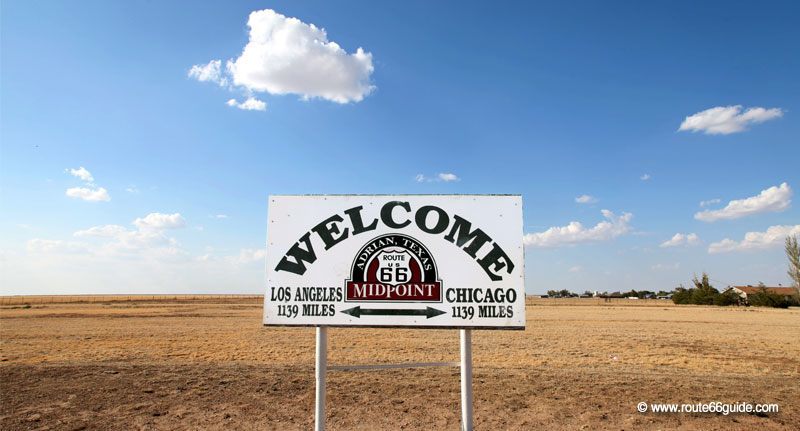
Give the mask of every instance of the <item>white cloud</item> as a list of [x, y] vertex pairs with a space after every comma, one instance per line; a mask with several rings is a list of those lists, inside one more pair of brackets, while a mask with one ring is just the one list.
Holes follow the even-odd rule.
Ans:
[[94, 179], [90, 172], [82, 166], [77, 169], [68, 169], [64, 170], [71, 175], [76, 177], [88, 183], [93, 183]]
[[36, 239], [32, 239], [27, 242], [26, 246], [29, 253], [78, 253], [86, 251], [87, 247], [85, 243], [58, 240]]
[[211, 81], [223, 86], [230, 83], [243, 89], [246, 93], [263, 92], [276, 95], [297, 94], [304, 99], [319, 98], [339, 103], [359, 102], [375, 89], [369, 79], [373, 71], [372, 54], [359, 47], [354, 54], [349, 54], [335, 42], [329, 40], [325, 30], [291, 17], [287, 17], [269, 9], [252, 12], [248, 18], [249, 40], [238, 59], [228, 61], [224, 72], [221, 66], [221, 60], [214, 60], [204, 65], [194, 65], [188, 75], [200, 81]]
[[111, 224], [95, 226], [74, 232], [72, 239], [32, 239], [26, 242], [27, 252], [17, 253], [0, 249], [0, 263], [14, 271], [4, 271], [3, 283], [0, 283], [0, 295], [21, 294], [156, 293], [258, 293], [262, 291], [263, 267], [266, 255], [264, 248], [243, 248], [234, 254], [214, 257], [213, 248], [205, 247], [196, 257], [182, 246], [167, 228], [176, 226], [174, 216], [172, 222], [150, 223], [156, 218], [144, 216], [135, 220], [149, 220], [144, 228]]
[[650, 174], [646, 173], [640, 176], [640, 180], [645, 181], [647, 181], [651, 179], [652, 178]]
[[669, 247], [688, 246], [696, 245], [700, 243], [699, 237], [694, 233], [684, 234], [680, 233], [676, 233], [671, 239], [664, 242], [660, 244], [660, 247], [665, 248]]
[[571, 273], [577, 273], [582, 271], [582, 267], [578, 265], [577, 265], [570, 267], [568, 271]]
[[721, 201], [721, 199], [717, 198], [713, 198], [715, 199], [705, 200], [700, 202], [699, 205], [700, 207], [704, 207], [720, 203]]
[[181, 228], [185, 226], [185, 220], [180, 213], [169, 214], [157, 213], [151, 213], [143, 218], [137, 218], [132, 222], [140, 229], [154, 229], [159, 230]]
[[135, 186], [131, 186], [125, 189], [125, 191], [129, 193], [136, 194], [140, 193], [140, 190]]
[[717, 210], [705, 210], [695, 214], [694, 218], [701, 221], [710, 222], [725, 219], [736, 219], [747, 216], [767, 212], [779, 212], [789, 208], [791, 201], [792, 191], [789, 185], [785, 182], [778, 186], [774, 186], [761, 191], [759, 195], [742, 199], [730, 201], [724, 208]]
[[[100, 257], [110, 257], [167, 258], [172, 258], [186, 255], [176, 239], [167, 235], [166, 230], [180, 228], [185, 226], [185, 219], [178, 213], [171, 214], [151, 213], [144, 217], [135, 219], [132, 223], [137, 229], [131, 229], [118, 225], [104, 225], [96, 226], [74, 232], [72, 236], [89, 241], [82, 251], [90, 255]], [[54, 248], [52, 252], [60, 251]]]
[[79, 187], [74, 187], [66, 190], [65, 194], [69, 197], [93, 202], [102, 201], [110, 201], [111, 199], [106, 189], [102, 187], [97, 188]]
[[735, 106], [716, 107], [708, 109], [686, 117], [680, 126], [679, 131], [689, 131], [696, 132], [701, 131], [707, 134], [730, 134], [745, 131], [748, 125], [761, 123], [773, 119], [782, 117], [783, 111], [779, 108], [773, 108], [767, 109], [760, 107], [752, 107], [742, 112], [742, 105], [733, 105]]
[[97, 226], [84, 230], [76, 231], [73, 235], [76, 237], [115, 237], [125, 233], [127, 230], [125, 227], [117, 225], [103, 225], [101, 226]]
[[212, 218], [219, 219], [227, 219], [228, 217], [228, 215], [224, 214], [215, 214], [217, 215], [213, 215]]
[[800, 235], [800, 225], [776, 225], [770, 227], [764, 232], [748, 232], [744, 235], [744, 239], [738, 242], [727, 238], [721, 241], [710, 244], [708, 252], [712, 254], [739, 251], [757, 250], [778, 247], [784, 244], [785, 238], [792, 235]]
[[85, 168], [81, 166], [77, 169], [65, 169], [65, 172], [84, 181], [86, 187], [76, 187], [68, 188], [65, 193], [68, 197], [94, 202], [111, 200], [109, 193], [105, 188], [96, 186], [92, 174]]
[[655, 271], [661, 271], [676, 270], [680, 268], [680, 263], [669, 264], [665, 264], [659, 263], [654, 265], [653, 266], [652, 264], [651, 269]]
[[228, 85], [228, 81], [224, 74], [222, 67], [221, 60], [213, 60], [204, 65], [196, 65], [192, 66], [188, 73], [188, 76], [202, 82], [212, 82], [222, 86]]
[[246, 264], [256, 262], [263, 262], [266, 256], [266, 249], [241, 249], [239, 256], [230, 256], [226, 258], [232, 263], [239, 264]]
[[226, 103], [228, 106], [235, 107], [242, 110], [266, 111], [266, 103], [253, 97], [249, 97], [243, 102], [237, 102], [236, 99], [229, 99]]
[[633, 216], [631, 213], [624, 213], [620, 216], [616, 216], [613, 212], [604, 209], [600, 212], [606, 220], [600, 222], [593, 227], [589, 228], [584, 227], [580, 222], [574, 221], [570, 222], [567, 226], [559, 227], [552, 227], [542, 232], [525, 234], [523, 238], [525, 246], [538, 247], [554, 247], [587, 242], [606, 241], [628, 233], [630, 229], [629, 223]]
[[577, 203], [584, 204], [588, 204], [597, 203], [598, 199], [590, 195], [585, 194], [575, 198], [575, 202]]
[[415, 182], [456, 182], [462, 179], [455, 174], [451, 173], [439, 173], [432, 177], [428, 177], [420, 173], [415, 176]]

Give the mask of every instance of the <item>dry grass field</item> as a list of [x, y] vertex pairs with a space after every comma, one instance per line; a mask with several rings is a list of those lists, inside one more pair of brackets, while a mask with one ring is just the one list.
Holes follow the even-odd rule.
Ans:
[[[800, 310], [675, 306], [665, 301], [540, 300], [528, 302], [526, 331], [475, 331], [474, 336], [475, 429], [618, 429], [631, 430], [696, 429], [797, 429], [800, 422]], [[0, 310], [0, 430], [160, 429], [310, 429], [313, 424], [314, 328], [265, 328], [260, 325], [261, 303], [255, 298], [105, 298], [84, 303], [33, 302], [29, 307], [7, 303]], [[328, 383], [328, 425], [330, 429], [459, 429], [459, 375], [456, 367], [370, 371], [330, 371]], [[330, 329], [329, 356], [330, 365], [458, 361], [458, 333], [452, 330]], [[712, 402], [778, 403], [782, 411], [765, 415], [637, 413], [636, 404], [641, 401], [685, 403]]]

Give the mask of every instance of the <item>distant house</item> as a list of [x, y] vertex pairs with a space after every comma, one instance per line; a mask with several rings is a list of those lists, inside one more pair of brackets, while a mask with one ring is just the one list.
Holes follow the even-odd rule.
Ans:
[[746, 285], [748, 286], [731, 286], [724, 290], [723, 293], [730, 291], [732, 291], [738, 295], [744, 302], [747, 302], [748, 296], [760, 292], [763, 287], [768, 293], [779, 295], [788, 300], [789, 299], [798, 294], [798, 290], [793, 287], [780, 287], [758, 286]]

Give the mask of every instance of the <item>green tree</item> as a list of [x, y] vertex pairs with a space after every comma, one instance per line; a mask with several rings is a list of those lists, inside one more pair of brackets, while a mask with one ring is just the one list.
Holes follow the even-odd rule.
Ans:
[[760, 283], [760, 288], [758, 292], [748, 295], [748, 301], [750, 305], [759, 306], [781, 308], [787, 308], [791, 305], [791, 301], [787, 301], [783, 296], [769, 292], [764, 285]]
[[714, 304], [715, 297], [719, 295], [719, 291], [712, 286], [709, 282], [708, 274], [704, 273], [699, 280], [695, 274], [692, 280], [692, 282], [696, 288], [692, 289], [691, 299], [691, 303], [695, 304], [708, 305]]
[[672, 297], [673, 303], [678, 304], [691, 304], [692, 294], [692, 289], [686, 289], [682, 287], [677, 287]]
[[740, 301], [740, 296], [731, 290], [727, 291], [719, 294], [714, 297], [714, 305], [723, 306], [738, 305]]
[[789, 276], [792, 280], [795, 288], [800, 289], [800, 247], [798, 244], [797, 235], [787, 236], [785, 243], [785, 248], [789, 263], [789, 269], [787, 272]]

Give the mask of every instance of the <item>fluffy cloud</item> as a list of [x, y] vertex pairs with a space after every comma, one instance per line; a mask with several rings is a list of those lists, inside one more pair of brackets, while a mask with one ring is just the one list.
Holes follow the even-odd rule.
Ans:
[[747, 216], [767, 212], [779, 212], [789, 208], [791, 201], [792, 191], [789, 185], [785, 182], [778, 186], [774, 186], [761, 191], [759, 195], [737, 200], [730, 201], [724, 208], [717, 210], [705, 210], [695, 214], [694, 218], [701, 221], [710, 222], [725, 219], [736, 219]]
[[58, 240], [36, 239], [32, 239], [27, 242], [26, 246], [29, 253], [76, 253], [85, 252], [87, 249], [87, 245], [83, 243]]
[[329, 40], [325, 30], [291, 17], [287, 17], [269, 9], [251, 12], [248, 20], [249, 40], [238, 59], [228, 61], [223, 72], [221, 60], [213, 60], [207, 64], [192, 66], [188, 75], [200, 81], [214, 82], [222, 86], [230, 84], [243, 89], [246, 93], [263, 92], [276, 95], [297, 94], [304, 99], [319, 98], [339, 103], [359, 102], [375, 88], [369, 81], [373, 71], [372, 54], [360, 48], [350, 55], [335, 42]]
[[242, 110], [266, 111], [266, 103], [253, 97], [249, 97], [243, 102], [239, 102], [235, 99], [229, 99], [226, 103], [228, 106], [235, 107]]
[[710, 244], [708, 252], [712, 254], [739, 251], [744, 251], [765, 249], [779, 246], [784, 244], [785, 237], [793, 235], [800, 235], [800, 225], [777, 225], [769, 227], [765, 232], [747, 232], [743, 240], [738, 242], [727, 238], [721, 241]]
[[[166, 228], [175, 226], [174, 217], [172, 223], [150, 223], [143, 229], [132, 224], [127, 226], [110, 224], [90, 227], [73, 233], [73, 238], [57, 239], [32, 239], [27, 242], [27, 252], [15, 253], [0, 250], [0, 260], [6, 267], [13, 268], [0, 284], [0, 294], [74, 294], [127, 292], [132, 293], [219, 293], [220, 286], [233, 286], [237, 293], [264, 291], [261, 283], [266, 252], [263, 248], [244, 248], [228, 255], [213, 256], [213, 248], [205, 247], [202, 256], [194, 256], [171, 235], [174, 231]], [[161, 218], [144, 216], [136, 220], [152, 220]], [[165, 229], [152, 228], [159, 225]]]
[[228, 256], [227, 259], [229, 262], [237, 264], [245, 264], [257, 262], [264, 262], [266, 255], [266, 249], [241, 249], [239, 256]]
[[664, 248], [671, 247], [698, 245], [700, 242], [699, 236], [694, 233], [684, 234], [680, 233], [676, 233], [671, 239], [664, 242], [660, 244], [660, 247]]
[[77, 169], [65, 169], [65, 172], [84, 181], [86, 187], [76, 187], [68, 188], [65, 193], [69, 197], [94, 202], [111, 200], [109, 193], [105, 188], [96, 186], [92, 174], [85, 168], [81, 166]]
[[575, 198], [575, 202], [581, 204], [590, 204], [598, 202], [598, 199], [590, 195], [585, 194]]
[[736, 105], [734, 106], [716, 107], [708, 109], [686, 117], [680, 126], [679, 131], [687, 131], [696, 132], [701, 131], [707, 134], [730, 134], [745, 131], [748, 125], [761, 123], [773, 119], [782, 117], [783, 111], [779, 108], [773, 108], [767, 109], [760, 107], [755, 107], [749, 108], [742, 113], [742, 105]]
[[640, 180], [645, 181], [647, 181], [651, 179], [652, 178], [650, 174], [646, 173], [640, 176]]
[[143, 218], [137, 218], [132, 223], [140, 229], [153, 229], [157, 230], [181, 228], [185, 226], [185, 220], [180, 213], [169, 214], [157, 213], [151, 213]]
[[93, 183], [94, 179], [90, 172], [82, 166], [77, 169], [68, 169], [64, 170], [71, 175], [76, 177], [88, 183]]
[[110, 201], [111, 199], [109, 194], [105, 188], [101, 187], [96, 188], [82, 187], [74, 187], [66, 190], [65, 194], [69, 197], [93, 202], [104, 201]]
[[676, 270], [680, 268], [680, 263], [669, 264], [665, 264], [659, 263], [654, 265], [653, 266], [652, 264], [651, 269], [655, 271], [663, 271]]
[[455, 174], [451, 173], [439, 173], [432, 177], [428, 177], [425, 175], [420, 173], [415, 176], [415, 182], [455, 182], [460, 181], [460, 177]]
[[132, 256], [144, 258], [161, 258], [178, 256], [185, 254], [176, 239], [167, 235], [165, 230], [180, 228], [185, 226], [185, 219], [178, 213], [173, 214], [151, 213], [144, 217], [135, 219], [132, 223], [137, 228], [131, 229], [118, 225], [104, 225], [96, 226], [74, 232], [73, 236], [88, 241], [83, 251], [95, 256], [111, 257], [116, 256]]
[[609, 240], [625, 234], [630, 231], [630, 222], [633, 216], [631, 213], [624, 213], [620, 216], [616, 216], [613, 212], [604, 209], [600, 212], [606, 220], [600, 222], [593, 227], [589, 228], [584, 227], [580, 222], [574, 221], [570, 222], [567, 226], [557, 227], [552, 227], [543, 232], [524, 234], [523, 241], [526, 246], [537, 247], [555, 247], [565, 245], [570, 245], [579, 243], [603, 241]]
[[125, 227], [117, 225], [103, 225], [101, 226], [97, 226], [84, 230], [76, 231], [73, 235], [76, 237], [102, 237], [106, 238], [115, 237], [125, 233], [127, 230]]
[[701, 207], [706, 207], [712, 205], [717, 204], [721, 202], [721, 199], [717, 198], [713, 198], [715, 199], [705, 200], [700, 202], [699, 205]]
[[188, 76], [202, 82], [211, 82], [219, 84], [220, 86], [224, 86], [228, 84], [228, 81], [224, 74], [222, 67], [221, 60], [213, 60], [204, 65], [196, 65], [192, 66], [188, 73]]

